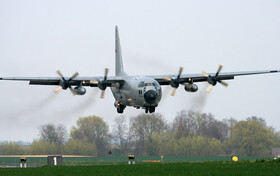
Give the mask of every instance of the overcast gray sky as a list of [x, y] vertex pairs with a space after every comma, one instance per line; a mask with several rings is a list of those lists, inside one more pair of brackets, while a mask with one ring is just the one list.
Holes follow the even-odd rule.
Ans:
[[[176, 74], [180, 66], [184, 66], [184, 73], [199, 73], [203, 70], [210, 72], [215, 72], [219, 64], [223, 64], [225, 72], [273, 69], [280, 69], [280, 22], [280, 1], [276, 0], [198, 0], [166, 1], [162, 0], [154, 1], [149, 0], [133, 1], [114, 1], [104, 0], [100, 1], [70, 0], [47, 1], [29, 0], [0, 0], [0, 76], [56, 76], [55, 71], [60, 69], [65, 76], [70, 76], [77, 70], [81, 76], [100, 76], [104, 74], [104, 68], [108, 66], [110, 75], [114, 75], [114, 26], [118, 25], [120, 34], [125, 71], [132, 75], [159, 74]], [[38, 128], [46, 123], [63, 124], [70, 128], [78, 118], [88, 115], [97, 115], [103, 118], [110, 125], [118, 115], [114, 106], [114, 98], [108, 88], [104, 101], [98, 98], [100, 93], [97, 89], [87, 88], [87, 95], [73, 97], [70, 91], [61, 91], [57, 96], [52, 93], [54, 86], [29, 86], [27, 82], [0, 81], [0, 140], [31, 140], [38, 137]], [[185, 92], [182, 85], [177, 91], [175, 97], [169, 97], [171, 89], [164, 90], [163, 101], [159, 106], [156, 111], [163, 114], [168, 121], [172, 121], [178, 111], [190, 109], [213, 113], [219, 119], [233, 117], [240, 120], [253, 115], [263, 117], [272, 126], [280, 131], [280, 110], [279, 106], [280, 94], [280, 74], [236, 77], [227, 89], [218, 84], [209, 96], [205, 94], [205, 84], [198, 84], [200, 91], [194, 94]], [[124, 114], [128, 117], [134, 116], [145, 111], [127, 107]], [[203, 100], [204, 104], [197, 104], [197, 99]]]

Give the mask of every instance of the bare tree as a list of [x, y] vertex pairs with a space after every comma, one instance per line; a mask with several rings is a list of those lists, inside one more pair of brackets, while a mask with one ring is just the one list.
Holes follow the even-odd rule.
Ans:
[[228, 119], [224, 119], [223, 121], [226, 125], [227, 123], [228, 129], [229, 127], [228, 131], [227, 138], [232, 134], [232, 129], [234, 125], [239, 121], [235, 119], [236, 118], [231, 117]]
[[115, 118], [113, 127], [114, 137], [115, 138], [117, 139], [117, 143], [119, 144], [121, 153], [125, 154], [126, 152], [126, 148], [128, 140], [127, 138], [128, 136], [128, 127], [126, 121], [126, 117], [124, 116], [120, 116], [116, 118]]
[[214, 118], [216, 117], [210, 113], [196, 113], [192, 111], [187, 111], [187, 112], [183, 110], [183, 111], [178, 112], [177, 115], [174, 120], [172, 126], [172, 130], [177, 138], [199, 136], [203, 136], [211, 138], [215, 138], [222, 141], [226, 139], [228, 136], [228, 132], [229, 128], [226, 122], [224, 121], [220, 121]]
[[63, 124], [62, 126], [61, 124], [57, 126], [56, 129], [58, 136], [58, 143], [61, 144], [65, 144], [67, 142], [68, 138], [68, 133], [67, 129]]
[[53, 124], [47, 124], [40, 127], [40, 138], [44, 141], [50, 143], [54, 143], [60, 145], [64, 144], [66, 141], [68, 136], [66, 127], [60, 124], [61, 125], [56, 126]]
[[195, 113], [192, 111], [185, 112], [187, 111], [183, 110], [179, 112], [178, 111], [177, 115], [174, 120], [172, 126], [172, 131], [174, 131], [176, 135], [177, 139], [178, 138], [184, 137], [191, 136], [195, 135], [196, 129], [197, 127]]

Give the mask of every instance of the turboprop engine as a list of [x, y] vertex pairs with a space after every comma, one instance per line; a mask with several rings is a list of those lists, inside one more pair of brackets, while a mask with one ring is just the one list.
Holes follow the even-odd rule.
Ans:
[[196, 92], [198, 90], [198, 86], [195, 84], [185, 84], [185, 90], [188, 92]]
[[86, 89], [84, 87], [80, 86], [79, 87], [75, 87], [74, 90], [75, 91], [77, 95], [84, 95], [86, 93]]

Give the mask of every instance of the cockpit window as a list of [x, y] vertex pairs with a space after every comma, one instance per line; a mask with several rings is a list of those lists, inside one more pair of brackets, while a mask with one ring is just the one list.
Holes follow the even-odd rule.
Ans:
[[155, 82], [149, 82], [143, 83], [145, 82], [140, 82], [138, 86], [139, 88], [142, 87], [146, 86], [145, 87], [147, 86], [151, 86], [156, 87], [159, 85]]
[[145, 83], [145, 86], [153, 86], [153, 84], [151, 83]]
[[145, 83], [144, 85], [144, 82], [140, 82], [138, 86], [139, 87], [144, 87]]

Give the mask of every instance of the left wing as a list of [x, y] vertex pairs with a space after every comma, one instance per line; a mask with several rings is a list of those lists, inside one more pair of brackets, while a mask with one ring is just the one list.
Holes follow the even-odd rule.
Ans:
[[207, 81], [208, 77], [210, 76], [218, 81], [234, 79], [235, 76], [240, 76], [251, 75], [262, 74], [275, 73], [280, 72], [280, 70], [265, 70], [261, 71], [253, 71], [233, 72], [229, 72], [219, 73], [216, 75], [217, 73], [210, 73], [206, 75], [204, 74], [181, 74], [178, 79], [178, 75], [160, 75], [148, 76], [151, 77], [158, 81], [160, 85], [169, 85], [172, 79], [175, 80], [177, 80], [180, 84], [198, 82], [203, 82]]
[[210, 93], [213, 87], [214, 86], [218, 83], [222, 84], [222, 85], [227, 87], [229, 83], [227, 83], [222, 80], [227, 80], [234, 79], [235, 76], [239, 76], [250, 75], [260, 74], [275, 73], [280, 72], [280, 70], [274, 70], [254, 71], [234, 72], [230, 72], [220, 73], [221, 69], [222, 69], [222, 65], [220, 65], [216, 73], [211, 73], [209, 74], [204, 71], [201, 72], [201, 74], [181, 74], [183, 70], [181, 66], [178, 75], [162, 75], [150, 76], [153, 78], [158, 81], [160, 85], [171, 85], [172, 88], [173, 86], [173, 90], [170, 96], [174, 96], [177, 88], [178, 88], [180, 84], [185, 84], [185, 87], [186, 91], [191, 92], [196, 92], [198, 89], [197, 85], [193, 84], [193, 82], [206, 82], [206, 80], [209, 84], [209, 86], [206, 91], [206, 92]]

